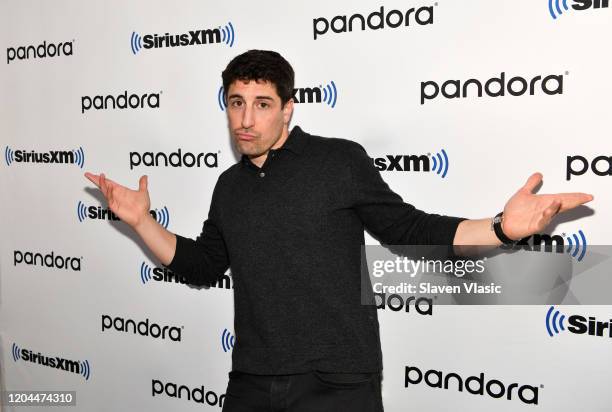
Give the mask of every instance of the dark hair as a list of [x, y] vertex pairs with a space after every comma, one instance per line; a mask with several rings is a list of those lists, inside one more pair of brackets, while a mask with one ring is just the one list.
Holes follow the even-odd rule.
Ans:
[[277, 93], [280, 97], [282, 106], [293, 97], [294, 79], [294, 71], [290, 64], [278, 52], [263, 50], [250, 50], [233, 58], [222, 73], [225, 100], [227, 100], [227, 95], [229, 87], [235, 80], [253, 80], [257, 81], [261, 80], [270, 82], [275, 86]]

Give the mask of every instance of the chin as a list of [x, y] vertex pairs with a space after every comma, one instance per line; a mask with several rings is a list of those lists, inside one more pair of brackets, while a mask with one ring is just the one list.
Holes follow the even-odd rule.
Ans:
[[247, 155], [249, 156], [258, 155], [259, 151], [255, 148], [249, 145], [241, 144], [237, 144], [236, 146], [236, 150], [241, 154]]

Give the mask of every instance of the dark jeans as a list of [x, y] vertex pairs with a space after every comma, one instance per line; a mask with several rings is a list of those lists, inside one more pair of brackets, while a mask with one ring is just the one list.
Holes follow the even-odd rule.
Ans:
[[288, 375], [254, 375], [232, 370], [229, 374], [229, 380], [222, 412], [336, 412], [340, 411], [361, 412], [383, 412], [381, 388], [381, 373], [332, 373], [313, 371], [308, 373]]

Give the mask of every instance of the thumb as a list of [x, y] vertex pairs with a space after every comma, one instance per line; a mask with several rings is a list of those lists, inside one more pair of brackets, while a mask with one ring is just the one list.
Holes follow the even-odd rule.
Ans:
[[522, 191], [526, 191], [529, 193], [533, 193], [534, 189], [541, 183], [543, 176], [541, 173], [537, 172], [530, 176], [525, 184], [521, 189]]
[[139, 182], [139, 191], [144, 192], [142, 191], [147, 191], [148, 183], [148, 179], [147, 175], [144, 175], [140, 177]]

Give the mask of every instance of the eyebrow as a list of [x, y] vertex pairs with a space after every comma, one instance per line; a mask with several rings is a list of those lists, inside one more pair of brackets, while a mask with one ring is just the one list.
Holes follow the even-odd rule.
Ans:
[[[268, 96], [256, 96], [256, 99], [263, 100], [268, 100], [272, 101], [274, 100], [272, 97]], [[243, 98], [243, 96], [238, 94], [233, 94], [229, 96], [228, 95], [228, 100], [234, 98]]]

